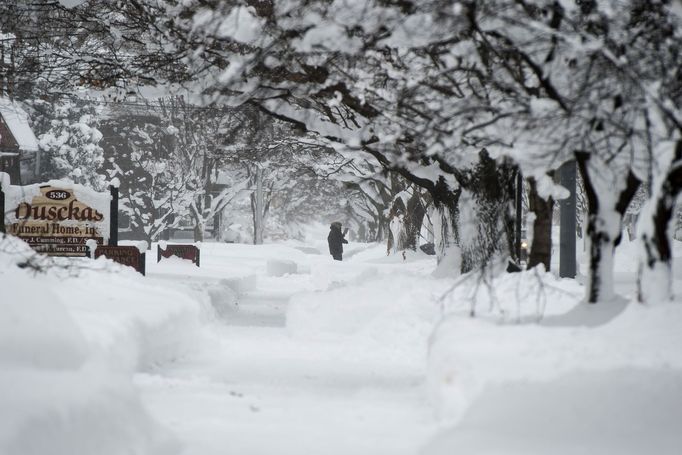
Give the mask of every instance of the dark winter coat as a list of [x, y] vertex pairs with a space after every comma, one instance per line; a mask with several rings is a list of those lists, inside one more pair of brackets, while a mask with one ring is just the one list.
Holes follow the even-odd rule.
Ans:
[[341, 226], [336, 225], [332, 225], [328, 237], [329, 251], [332, 256], [338, 256], [342, 255], [343, 251], [343, 244], [349, 242], [345, 239], [340, 227]]

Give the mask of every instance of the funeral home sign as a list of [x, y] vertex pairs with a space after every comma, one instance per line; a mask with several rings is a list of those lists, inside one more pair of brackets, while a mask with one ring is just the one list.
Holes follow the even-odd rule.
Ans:
[[52, 181], [42, 184], [23, 186], [8, 185], [5, 177], [3, 181], [1, 198], [4, 199], [4, 229], [7, 233], [21, 238], [37, 251], [51, 255], [66, 256], [85, 256], [87, 252], [86, 241], [93, 238], [100, 245], [108, 245], [112, 228], [111, 205], [112, 197], [111, 192], [97, 192], [89, 188], [67, 181]]

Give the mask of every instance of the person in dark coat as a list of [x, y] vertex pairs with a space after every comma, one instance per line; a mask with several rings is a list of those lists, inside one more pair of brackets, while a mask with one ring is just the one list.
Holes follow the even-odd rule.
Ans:
[[330, 227], [330, 232], [328, 236], [329, 251], [335, 260], [341, 261], [343, 252], [343, 243], [347, 244], [348, 242], [344, 237], [344, 233], [342, 233], [341, 226], [341, 222], [333, 222]]

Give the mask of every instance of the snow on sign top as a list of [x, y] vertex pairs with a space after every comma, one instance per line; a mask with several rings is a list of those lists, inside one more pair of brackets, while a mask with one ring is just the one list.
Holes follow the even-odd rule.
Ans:
[[83, 3], [84, 3], [85, 0], [59, 0], [59, 4], [60, 2], [64, 7], [68, 8], [72, 8], [78, 6]]
[[33, 152], [37, 152], [39, 148], [37, 139], [28, 122], [28, 114], [16, 102], [0, 96], [0, 114], [17, 142], [21, 150]]

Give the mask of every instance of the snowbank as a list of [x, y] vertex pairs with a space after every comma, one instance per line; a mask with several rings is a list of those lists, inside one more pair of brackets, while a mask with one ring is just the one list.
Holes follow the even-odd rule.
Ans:
[[[588, 305], [580, 302], [582, 294], [575, 282], [555, 279], [548, 274], [523, 273], [502, 275], [489, 287], [470, 282], [454, 292], [449, 304], [450, 314], [440, 323], [431, 340], [428, 364], [428, 386], [432, 401], [441, 417], [458, 424], [456, 429], [445, 432], [424, 450], [426, 454], [444, 454], [456, 447], [467, 453], [544, 454], [583, 453], [675, 453], [682, 445], [682, 438], [670, 423], [682, 419], [682, 331], [682, 307], [679, 303], [648, 307], [622, 300], [608, 304]], [[478, 317], [466, 317], [466, 309], [475, 305]], [[641, 445], [656, 440], [657, 450]], [[539, 323], [534, 322], [538, 314], [545, 315]]]
[[289, 274], [293, 274], [297, 273], [298, 268], [296, 262], [289, 260], [275, 259], [271, 259], [267, 261], [266, 269], [267, 267], [267, 274], [270, 276], [280, 277]]
[[0, 315], [0, 364], [13, 367], [58, 370], [77, 369], [85, 363], [88, 353], [85, 338], [56, 295], [48, 289], [36, 289], [35, 281], [24, 274], [11, 275], [4, 273], [0, 275], [0, 288], [3, 294]]
[[[115, 359], [128, 369], [145, 369], [158, 363], [162, 363], [182, 355], [195, 347], [200, 340], [201, 327], [212, 319], [211, 301], [207, 293], [178, 284], [143, 277], [129, 268], [102, 277], [102, 271], [84, 270], [77, 279], [68, 280], [62, 287], [58, 281], [52, 283], [55, 292], [61, 299], [83, 333], [91, 347], [100, 351], [102, 355], [111, 360]], [[97, 297], [93, 299], [93, 289], [97, 289]]]
[[[155, 254], [156, 244], [152, 244], [152, 253], [147, 260], [147, 272], [149, 276], [178, 280], [185, 283], [193, 281], [207, 282], [212, 280], [227, 283], [237, 293], [243, 293], [254, 289], [259, 276], [280, 276], [279, 273], [301, 273], [310, 269], [309, 256], [295, 248], [281, 245], [253, 245], [210, 243], [203, 243], [201, 250], [201, 267], [197, 267], [187, 261], [176, 258], [164, 259], [157, 263]], [[290, 271], [296, 266], [295, 272]]]
[[491, 270], [481, 273], [472, 273], [460, 276], [443, 299], [444, 313], [465, 316], [475, 315], [481, 318], [498, 322], [536, 322], [546, 317], [567, 312], [574, 307], [583, 296], [582, 286], [575, 280], [557, 278], [551, 273], [545, 272], [541, 265], [530, 270], [517, 273], [507, 273]]
[[682, 419], [682, 375], [679, 370], [645, 370], [633, 368], [624, 368], [611, 371], [580, 371], [569, 373], [548, 382], [534, 383], [519, 381], [489, 387], [481, 398], [476, 401], [456, 430], [443, 431], [421, 453], [425, 455], [448, 455], [457, 452], [472, 454], [538, 455], [613, 454], [623, 455], [660, 454], [671, 455], [678, 454], [682, 445], [682, 435], [679, 430], [679, 423]]
[[374, 270], [373, 274], [364, 274], [348, 281], [329, 286], [328, 290], [296, 295], [290, 301], [287, 312], [287, 329], [294, 338], [314, 340], [329, 340], [337, 339], [347, 342], [366, 345], [370, 349], [385, 349], [397, 357], [423, 362], [426, 352], [427, 340], [440, 313], [439, 298], [452, 281], [430, 279], [404, 274], [394, 274], [390, 277], [377, 275], [376, 269], [369, 269]]
[[426, 358], [427, 340], [440, 316], [441, 308], [440, 298], [453, 283], [453, 279], [437, 279], [431, 276], [436, 264], [435, 258], [419, 252], [387, 255], [385, 245], [355, 243], [345, 252], [343, 261], [335, 261], [327, 256], [319, 256], [312, 260], [307, 286], [310, 292], [298, 293], [292, 296], [287, 309], [286, 320], [287, 330], [292, 337], [303, 340], [323, 340], [342, 343], [349, 346], [352, 351], [357, 349], [380, 352], [385, 356], [423, 367]]
[[200, 339], [202, 325], [212, 317], [207, 308], [207, 297], [168, 283], [155, 283], [105, 258], [96, 261], [47, 258], [37, 255], [18, 239], [2, 236], [0, 243], [0, 372], [0, 453], [30, 455], [57, 454], [171, 454], [179, 452], [179, 446], [169, 434], [148, 416], [132, 383], [134, 371], [176, 357], [193, 348]]
[[252, 283], [248, 281], [248, 286], [244, 286], [244, 279], [231, 280], [227, 279], [216, 282], [200, 283], [192, 283], [190, 286], [201, 294], [207, 294], [211, 304], [217, 315], [223, 317], [231, 311], [237, 310], [239, 300], [238, 293], [242, 287], [251, 288], [252, 285], [255, 286], [255, 276]]

